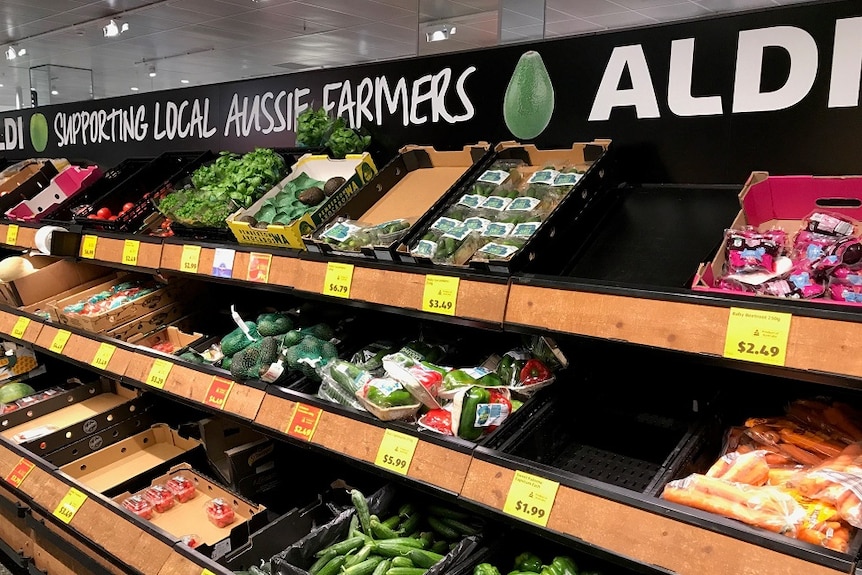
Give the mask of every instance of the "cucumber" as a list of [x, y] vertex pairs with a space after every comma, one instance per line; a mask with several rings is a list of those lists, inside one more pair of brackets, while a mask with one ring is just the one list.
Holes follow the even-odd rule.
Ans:
[[468, 513], [446, 507], [435, 505], [429, 505], [427, 508], [429, 514], [438, 517], [443, 518], [445, 517], [460, 520], [468, 520], [472, 518]]
[[354, 536], [356, 537], [351, 537], [321, 550], [315, 553], [315, 557], [320, 557], [329, 553], [334, 553], [336, 555], [343, 555], [362, 546], [365, 542], [365, 538], [361, 536]]
[[369, 558], [373, 547], [373, 544], [366, 542], [364, 546], [354, 555], [353, 555], [345, 562], [344, 567], [349, 568], [362, 562]]
[[403, 535], [407, 535], [415, 531], [421, 521], [422, 517], [419, 513], [414, 513], [408, 516], [399, 526], [398, 531]]
[[449, 518], [445, 518], [440, 518], [440, 522], [441, 521], [453, 529], [459, 532], [463, 536], [476, 535], [479, 531], [479, 530], [457, 519]]
[[310, 575], [318, 575], [319, 571], [321, 571], [329, 561], [337, 555], [337, 552], [333, 551], [330, 551], [325, 554], [319, 557], [312, 565], [308, 570]]
[[374, 537], [384, 540], [389, 539], [394, 539], [399, 537], [399, 533], [393, 530], [381, 522], [376, 518], [372, 518], [370, 522], [371, 533], [372, 533]]
[[422, 568], [398, 567], [390, 568], [386, 573], [386, 575], [424, 575], [427, 570]]
[[425, 550], [414, 549], [416, 550], [411, 551], [408, 556], [415, 566], [425, 568], [429, 568], [438, 562], [443, 559], [443, 555]]
[[460, 533], [439, 519], [433, 516], [428, 516], [428, 523], [435, 532], [447, 539], [460, 539]]
[[449, 550], [449, 545], [445, 540], [441, 540], [436, 542], [432, 545], [430, 549], [432, 552], [445, 555]]
[[378, 564], [382, 562], [385, 559], [381, 557], [372, 557], [357, 563], [342, 571], [340, 575], [372, 575]]
[[412, 504], [408, 503], [401, 506], [397, 514], [402, 518], [406, 518], [414, 514], [415, 510]]
[[390, 567], [391, 563], [391, 559], [383, 559], [376, 567], [372, 574], [373, 575], [383, 575], [387, 572]]
[[318, 575], [338, 575], [343, 565], [347, 558], [345, 555], [337, 555], [330, 560], [318, 573]]
[[371, 535], [370, 522], [370, 514], [365, 496], [358, 489], [353, 489], [351, 492], [351, 500], [356, 510], [363, 532], [368, 535]]
[[399, 556], [391, 559], [391, 567], [415, 567], [415, 566], [411, 559], [407, 556]]
[[396, 529], [401, 521], [400, 515], [394, 515], [381, 522], [382, 524], [391, 529]]

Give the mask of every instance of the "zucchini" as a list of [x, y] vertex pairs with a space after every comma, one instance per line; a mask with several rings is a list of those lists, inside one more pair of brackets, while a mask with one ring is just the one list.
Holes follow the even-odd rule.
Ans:
[[446, 539], [458, 539], [461, 537], [460, 533], [436, 517], [432, 516], [428, 516], [428, 523], [434, 531]]
[[343, 565], [347, 558], [345, 555], [337, 555], [330, 560], [318, 573], [318, 575], [338, 575]]
[[318, 558], [311, 566], [308, 570], [310, 575], [318, 575], [319, 571], [323, 569], [326, 564], [333, 558], [337, 555], [337, 551], [329, 551], [323, 555]]
[[341, 575], [372, 575], [378, 564], [382, 562], [384, 558], [380, 557], [373, 557], [364, 560], [353, 565], [346, 569], [342, 570]]
[[351, 500], [356, 510], [363, 532], [368, 535], [371, 535], [370, 522], [370, 514], [366, 498], [358, 489], [351, 489]]
[[431, 567], [438, 562], [443, 559], [443, 555], [425, 550], [416, 549], [411, 551], [408, 556], [416, 567], [426, 568], [426, 569]]
[[389, 569], [385, 575], [424, 575], [427, 571], [426, 569], [413, 567], [414, 568], [406, 567], [395, 567]]
[[344, 540], [334, 544], [315, 553], [315, 557], [319, 557], [334, 552], [335, 555], [343, 555], [360, 547], [365, 543], [365, 538], [361, 536], [356, 536]]

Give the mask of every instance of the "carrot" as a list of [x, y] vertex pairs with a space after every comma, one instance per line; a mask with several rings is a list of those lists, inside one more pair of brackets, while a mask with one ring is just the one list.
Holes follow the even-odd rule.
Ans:
[[815, 454], [821, 454], [827, 457], [837, 457], [842, 452], [843, 446], [819, 438], [815, 435], [807, 432], [794, 432], [783, 428], [779, 433], [784, 442], [790, 443]]
[[787, 455], [771, 451], [769, 451], [765, 454], [764, 458], [767, 464], [770, 468], [778, 466], [785, 466], [792, 463], [790, 458]]
[[843, 496], [836, 502], [836, 507], [842, 519], [843, 519], [855, 527], [862, 527], [862, 501], [851, 491], [847, 490]]
[[769, 471], [769, 467], [765, 460], [763, 451], [754, 451], [746, 454], [739, 455], [731, 465], [725, 472], [721, 479], [728, 481], [759, 486], [765, 484], [768, 478]]
[[675, 486], [673, 482], [665, 487], [662, 496], [666, 500], [723, 516], [739, 520], [745, 523], [778, 533], [795, 532], [796, 527], [785, 516], [751, 508], [739, 503], [727, 500], [720, 496]]
[[790, 482], [799, 473], [799, 469], [795, 467], [771, 467], [768, 474], [767, 484], [775, 486], [783, 486]]
[[857, 425], [854, 412], [847, 406], [837, 403], [832, 406], [824, 410], [823, 414], [829, 424], [830, 423], [853, 438], [854, 441], [862, 441], [862, 429]]
[[810, 452], [795, 445], [788, 443], [781, 443], [777, 445], [780, 451], [781, 452], [801, 464], [813, 466], [818, 465], [823, 462], [824, 458]]
[[833, 530], [831, 534], [812, 529], [800, 528], [795, 535], [798, 540], [829, 548], [843, 553], [847, 553], [849, 549], [849, 531], [846, 537]]
[[777, 488], [766, 486], [753, 486], [725, 481], [721, 479], [711, 478], [701, 475], [696, 474], [689, 476], [688, 488], [710, 495], [714, 495], [735, 503], [779, 516], [790, 515], [792, 511], [800, 509], [799, 504], [788, 494]]

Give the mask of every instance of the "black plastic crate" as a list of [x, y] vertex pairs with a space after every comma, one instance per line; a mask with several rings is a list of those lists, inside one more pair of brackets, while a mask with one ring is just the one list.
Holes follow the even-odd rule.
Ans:
[[[185, 225], [172, 220], [170, 228], [175, 236], [190, 239], [215, 241], [222, 243], [237, 243], [236, 239], [226, 223], [223, 228]], [[321, 153], [321, 149], [315, 148], [300, 148], [270, 148], [284, 159], [286, 170], [281, 179], [287, 176], [300, 157], [309, 153]], [[191, 177], [194, 170], [191, 170], [181, 178], [169, 182], [157, 193], [152, 196], [153, 208], [166, 195], [174, 191], [178, 191], [192, 186]], [[218, 158], [214, 157], [202, 163], [195, 168], [214, 162]]]
[[81, 191], [56, 206], [51, 213], [42, 219], [43, 224], [64, 225], [74, 222], [75, 216], [79, 211], [84, 211], [87, 207], [109, 193], [115, 188], [124, 184], [126, 180], [132, 177], [140, 170], [153, 160], [153, 158], [128, 158], [103, 173], [101, 177]]
[[28, 177], [17, 186], [0, 197], [0, 215], [14, 207], [20, 202], [31, 199], [50, 185], [51, 181], [59, 172], [53, 162], [49, 160], [44, 162], [39, 170], [35, 172]]
[[[140, 229], [147, 217], [155, 211], [152, 199], [163, 191], [166, 186], [185, 177], [201, 165], [215, 157], [209, 150], [188, 152], [166, 152], [160, 155], [139, 169], [135, 174], [92, 203], [89, 208], [73, 216], [74, 222], [81, 225], [85, 228], [106, 231], [134, 233]], [[101, 208], [106, 206], [114, 214], [118, 214], [125, 203], [134, 203], [134, 208], [118, 216], [115, 221], [88, 218]]]

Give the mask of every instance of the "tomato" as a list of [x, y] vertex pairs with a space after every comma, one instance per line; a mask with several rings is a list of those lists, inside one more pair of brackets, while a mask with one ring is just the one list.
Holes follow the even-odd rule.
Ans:
[[98, 215], [96, 214], [90, 214], [86, 217], [89, 219], [100, 219]]
[[113, 215], [108, 218], [109, 221], [116, 221], [118, 217], [119, 216]]
[[97, 217], [101, 219], [106, 219], [110, 218], [112, 214], [109, 208], [105, 207], [101, 207], [96, 213]]
[[122, 212], [125, 212], [130, 210], [134, 208], [135, 204], [131, 202], [128, 202], [124, 204], [122, 208]]

